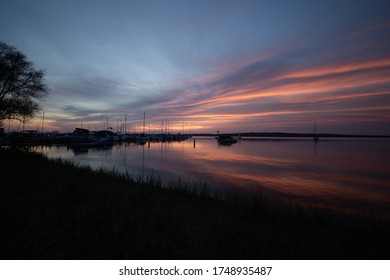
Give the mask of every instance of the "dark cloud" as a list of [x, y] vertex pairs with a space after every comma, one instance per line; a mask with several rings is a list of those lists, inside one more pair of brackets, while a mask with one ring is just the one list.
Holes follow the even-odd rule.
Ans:
[[105, 77], [99, 76], [90, 77], [86, 77], [80, 76], [81, 77], [76, 77], [72, 80], [68, 80], [64, 83], [60, 84], [57, 84], [55, 89], [53, 90], [53, 94], [64, 96], [75, 99], [75, 101], [81, 101], [79, 100], [88, 101], [108, 100], [111, 98], [120, 95], [121, 91], [122, 91], [121, 87], [123, 86], [119, 81]]

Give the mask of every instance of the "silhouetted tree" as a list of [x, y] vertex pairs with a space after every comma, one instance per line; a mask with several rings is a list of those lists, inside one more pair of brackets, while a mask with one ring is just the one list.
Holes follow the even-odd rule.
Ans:
[[48, 89], [44, 81], [44, 76], [45, 72], [42, 70], [36, 70], [32, 62], [27, 61], [26, 56], [15, 48], [0, 41], [0, 123], [6, 119], [14, 119], [23, 120], [31, 118], [40, 110], [40, 107], [38, 101], [44, 98], [48, 93]]

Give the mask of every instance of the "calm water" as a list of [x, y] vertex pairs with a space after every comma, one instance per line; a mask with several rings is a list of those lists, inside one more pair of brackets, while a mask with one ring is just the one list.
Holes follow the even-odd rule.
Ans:
[[107, 149], [95, 149], [73, 150], [66, 147], [37, 148], [49, 157], [59, 157], [95, 167], [104, 167], [134, 174], [146, 174], [152, 172], [161, 174], [163, 178], [175, 178], [199, 180], [208, 182], [209, 187], [221, 192], [244, 192], [261, 189], [263, 195], [277, 199], [286, 199], [292, 196], [310, 201], [315, 197], [318, 201], [327, 203], [336, 207], [357, 209], [390, 215], [390, 139], [321, 139], [316, 145], [309, 139], [258, 139], [244, 140], [231, 146], [219, 146], [214, 138], [194, 138], [182, 142], [160, 143], [151, 143], [143, 146], [132, 144], [119, 144]]

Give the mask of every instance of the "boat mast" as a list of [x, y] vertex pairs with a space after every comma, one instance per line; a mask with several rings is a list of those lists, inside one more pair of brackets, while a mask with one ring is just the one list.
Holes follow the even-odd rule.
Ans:
[[44, 127], [45, 113], [43, 110], [42, 124], [41, 135], [42, 145], [44, 142], [44, 133], [43, 135]]
[[125, 117], [124, 132], [125, 136], [127, 132], [127, 114], [126, 112]]
[[143, 135], [145, 135], [145, 112], [144, 110], [143, 124]]
[[43, 136], [44, 126], [45, 116], [45, 112], [43, 111], [42, 125], [42, 127], [41, 132]]
[[318, 142], [319, 140], [319, 136], [317, 134], [316, 122], [315, 121], [314, 127], [313, 138], [314, 142]]

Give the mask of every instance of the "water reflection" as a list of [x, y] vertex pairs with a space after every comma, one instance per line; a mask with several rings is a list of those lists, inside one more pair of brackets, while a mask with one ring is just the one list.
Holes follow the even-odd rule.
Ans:
[[286, 199], [293, 195], [300, 198], [310, 200], [314, 197], [338, 206], [378, 211], [390, 214], [390, 159], [389, 140], [339, 139], [322, 139], [317, 143], [303, 139], [245, 139], [231, 146], [221, 146], [212, 138], [198, 138], [180, 142], [150, 143], [146, 145], [120, 144], [104, 149], [91, 148], [85, 151], [70, 150], [65, 147], [45, 148], [41, 151], [51, 157], [60, 157], [95, 167], [115, 168], [120, 171], [135, 174], [143, 174], [151, 172], [158, 172], [165, 178], [198, 178], [209, 183], [216, 191], [225, 192], [236, 188], [243, 192], [261, 189], [263, 194], [278, 199]]

